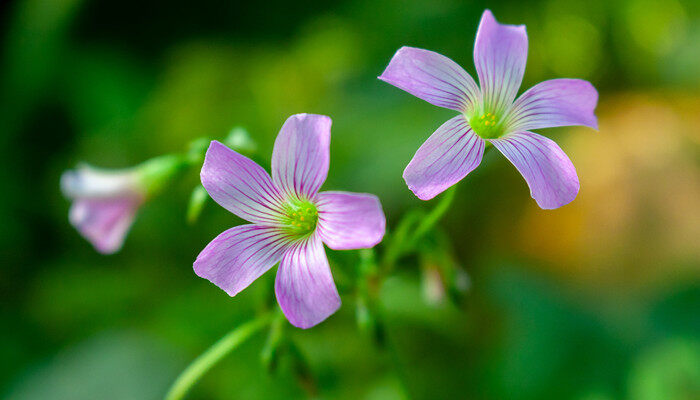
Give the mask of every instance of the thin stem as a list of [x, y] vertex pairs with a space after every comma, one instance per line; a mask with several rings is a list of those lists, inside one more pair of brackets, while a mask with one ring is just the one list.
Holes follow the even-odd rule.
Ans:
[[423, 218], [416, 228], [410, 242], [412, 246], [434, 227], [440, 219], [450, 207], [454, 199], [456, 191], [456, 185], [446, 190], [441, 197], [439, 202], [433, 210]]
[[385, 275], [389, 273], [400, 256], [405, 252], [415, 248], [418, 241], [433, 228], [449, 208], [454, 200], [456, 190], [456, 186], [452, 186], [443, 193], [439, 199], [438, 203], [427, 215], [418, 210], [407, 213], [399, 223], [396, 229], [387, 241], [388, 243], [381, 262], [382, 272]]
[[380, 347], [383, 343], [383, 329], [378, 311], [377, 302], [380, 287], [379, 270], [373, 249], [364, 249], [359, 252], [360, 258], [360, 262], [358, 266], [357, 298], [356, 321], [360, 331], [373, 339]]
[[173, 384], [165, 397], [165, 400], [178, 400], [182, 399], [199, 379], [223, 358], [257, 332], [261, 330], [270, 323], [272, 314], [266, 313], [237, 327], [231, 331], [198, 357], [180, 374]]
[[[457, 185], [453, 185], [444, 192], [441, 197], [439, 202], [433, 210], [424, 218], [421, 221], [414, 232], [410, 245], [415, 246], [416, 242], [421, 239], [424, 235], [430, 231], [450, 207], [454, 199], [456, 191]], [[494, 146], [491, 143], [487, 141], [485, 146], [484, 155]]]
[[381, 265], [382, 271], [386, 272], [393, 268], [394, 264], [404, 251], [411, 235], [411, 231], [416, 224], [424, 215], [421, 210], [414, 210], [404, 215], [396, 228], [385, 241], [387, 244], [382, 258]]

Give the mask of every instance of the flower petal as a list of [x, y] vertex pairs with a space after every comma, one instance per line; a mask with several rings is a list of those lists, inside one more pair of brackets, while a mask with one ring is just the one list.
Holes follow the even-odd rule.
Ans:
[[530, 132], [520, 132], [509, 134], [498, 139], [489, 140], [518, 170], [526, 181], [531, 191], [531, 195], [542, 209], [554, 209], [570, 203], [576, 196], [579, 190], [579, 182], [575, 168], [567, 156], [555, 142], [540, 135]]
[[316, 204], [318, 208], [319, 216], [318, 228], [321, 238], [326, 245], [335, 250], [343, 250], [365, 248], [371, 248], [380, 242], [384, 236], [386, 223], [380, 200], [375, 196], [370, 194], [328, 191], [319, 193], [316, 198]]
[[522, 81], [527, 58], [528, 40], [524, 24], [519, 26], [499, 24], [489, 9], [483, 13], [477, 33], [474, 51], [474, 59], [484, 102], [485, 110], [499, 115], [508, 109], [515, 98]]
[[437, 129], [418, 150], [404, 171], [403, 176], [410, 190], [421, 200], [428, 200], [434, 197], [462, 179], [480, 164], [483, 154], [485, 145], [484, 141], [473, 132], [465, 118], [460, 115], [449, 120]]
[[598, 92], [588, 81], [576, 79], [555, 79], [542, 82], [529, 89], [516, 100], [513, 107], [506, 118], [506, 123], [510, 132], [562, 126], [582, 125], [597, 129], [598, 125], [594, 112], [598, 99]]
[[144, 193], [146, 190], [139, 185], [136, 168], [116, 170], [99, 169], [86, 164], [80, 164], [75, 169], [66, 171], [62, 174], [60, 182], [61, 189], [65, 196], [71, 198], [89, 197], [96, 198], [104, 198], [128, 195], [136, 195]]
[[277, 275], [275, 286], [277, 300], [285, 315], [291, 324], [300, 328], [309, 328], [323, 321], [340, 307], [341, 302], [334, 282], [321, 240], [318, 235], [313, 235], [306, 240], [296, 243], [283, 255]]
[[69, 210], [69, 221], [100, 253], [108, 254], [114, 253], [121, 249], [126, 236], [134, 220], [135, 214], [142, 201], [136, 197], [124, 197], [120, 198], [77, 198]]
[[206, 155], [200, 176], [203, 185], [211, 197], [224, 208], [236, 215], [250, 222], [266, 224], [275, 224], [283, 216], [281, 209], [282, 195], [274, 186], [268, 173], [260, 166], [248, 158], [230, 149], [217, 141], [212, 141]]
[[239, 225], [222, 233], [209, 243], [199, 255], [194, 263], [194, 270], [197, 275], [210, 281], [233, 297], [247, 287], [260, 276], [281, 260], [284, 253], [288, 246], [288, 241], [285, 236], [278, 228], [253, 225]]
[[379, 78], [380, 79], [437, 106], [463, 112], [472, 107], [480, 98], [480, 91], [472, 77], [461, 67], [449, 58], [432, 51], [410, 47], [403, 47], [396, 52], [385, 70]]
[[309, 114], [296, 114], [288, 118], [284, 124], [275, 142], [272, 158], [272, 178], [275, 185], [281, 190], [288, 194], [309, 199], [313, 197], [325, 181], [328, 173], [330, 153], [330, 130], [332, 122], [330, 118], [326, 116]]

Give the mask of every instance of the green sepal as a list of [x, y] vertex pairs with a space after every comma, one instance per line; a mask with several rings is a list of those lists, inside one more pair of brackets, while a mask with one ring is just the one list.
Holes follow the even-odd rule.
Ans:
[[138, 177], [148, 197], [157, 194], [178, 175], [186, 170], [189, 164], [186, 158], [181, 155], [174, 154], [170, 154], [153, 158], [144, 162], [136, 167]]

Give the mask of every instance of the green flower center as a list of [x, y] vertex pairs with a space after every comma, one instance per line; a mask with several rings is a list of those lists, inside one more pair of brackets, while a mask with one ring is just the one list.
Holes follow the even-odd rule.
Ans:
[[503, 133], [504, 130], [502, 124], [503, 121], [496, 115], [490, 112], [483, 113], [479, 111], [467, 119], [474, 132], [480, 137], [484, 139], [488, 139], [500, 137]]
[[318, 212], [314, 204], [307, 200], [293, 199], [286, 204], [285, 208], [286, 214], [282, 221], [290, 235], [301, 237], [311, 234], [316, 228], [318, 220]]

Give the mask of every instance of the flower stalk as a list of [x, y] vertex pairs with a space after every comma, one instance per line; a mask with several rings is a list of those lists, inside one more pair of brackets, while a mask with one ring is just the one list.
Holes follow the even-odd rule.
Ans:
[[183, 399], [193, 386], [198, 382], [200, 378], [226, 356], [255, 334], [269, 325], [272, 320], [273, 313], [265, 313], [250, 321], [236, 327], [193, 361], [177, 378], [165, 396], [165, 400], [179, 400]]
[[381, 284], [380, 277], [380, 271], [376, 261], [375, 253], [373, 249], [364, 249], [359, 251], [360, 261], [358, 264], [358, 274], [356, 298], [356, 321], [360, 332], [371, 338], [381, 347], [384, 343], [384, 331], [378, 304], [379, 289]]
[[408, 212], [398, 224], [396, 230], [384, 240], [388, 243], [382, 259], [382, 273], [386, 275], [391, 272], [399, 258], [406, 253], [415, 249], [421, 239], [434, 228], [439, 221], [449, 209], [454, 200], [456, 189], [454, 186], [444, 191], [435, 207], [427, 214], [419, 210]]
[[456, 187], [454, 186], [445, 191], [437, 205], [419, 223], [409, 241], [409, 246], [412, 248], [416, 246], [419, 240], [421, 240], [429, 231], [433, 229], [438, 222], [449, 209], [454, 200], [456, 191]]

